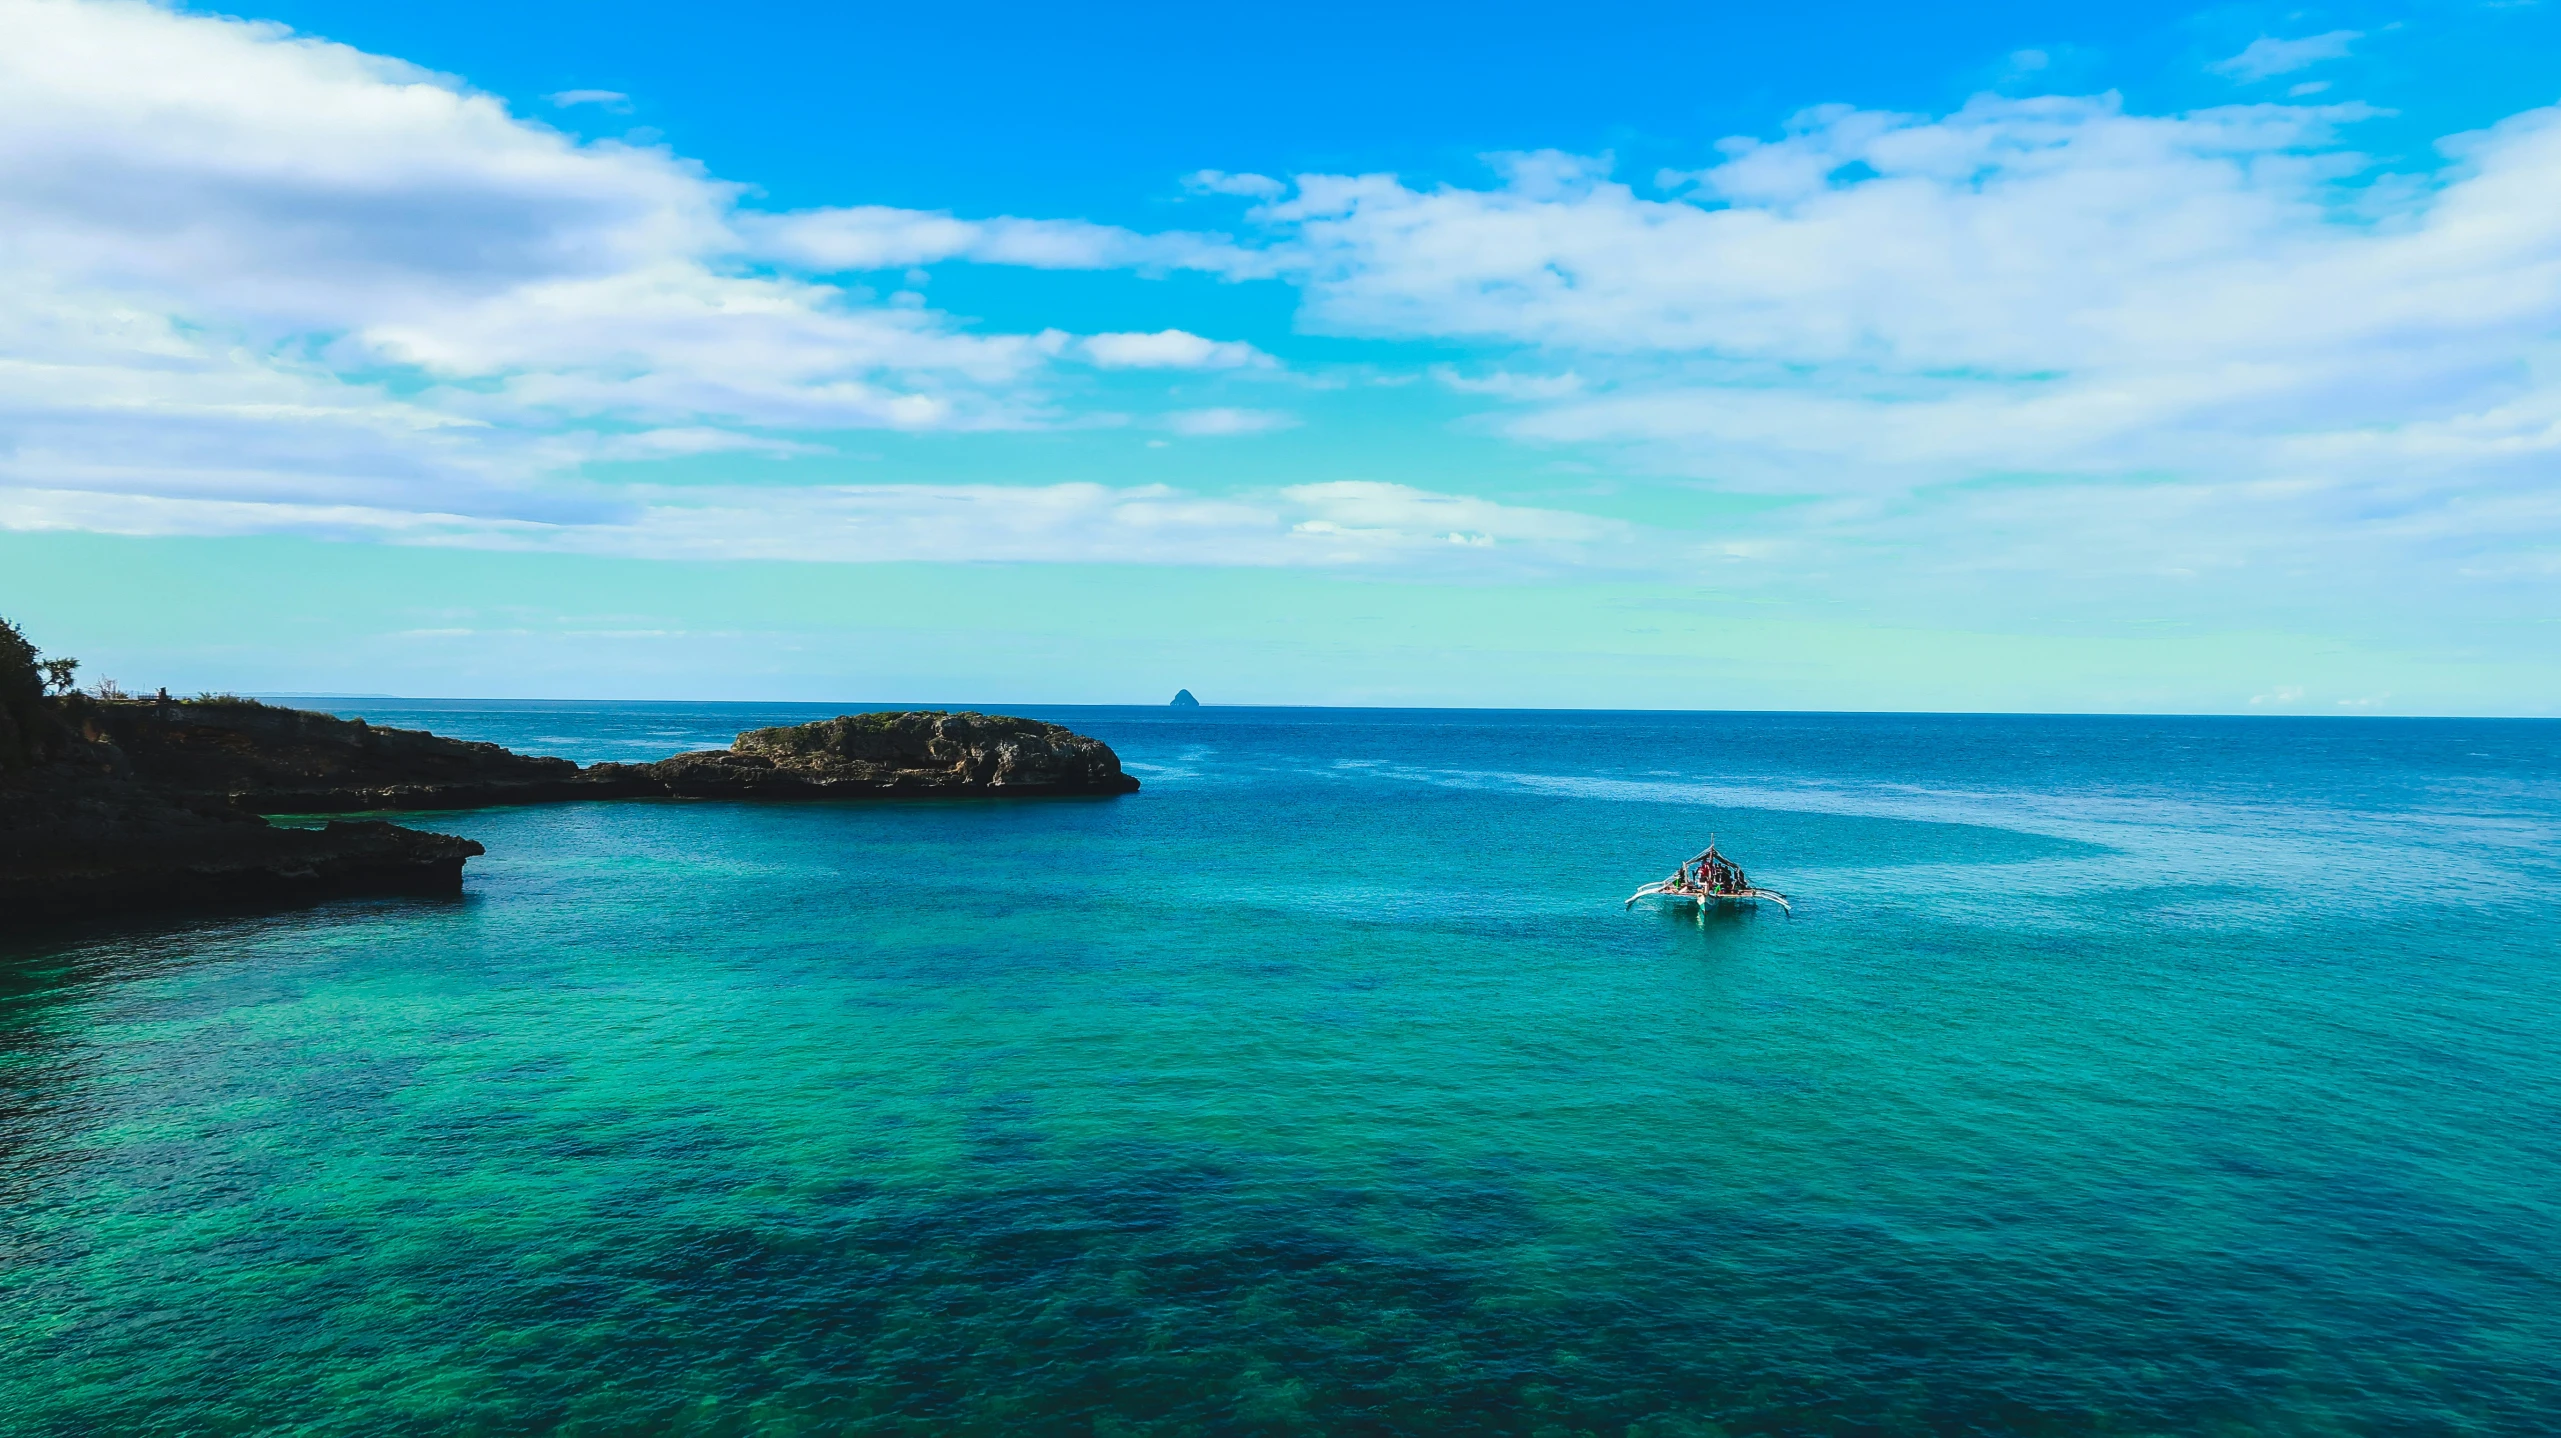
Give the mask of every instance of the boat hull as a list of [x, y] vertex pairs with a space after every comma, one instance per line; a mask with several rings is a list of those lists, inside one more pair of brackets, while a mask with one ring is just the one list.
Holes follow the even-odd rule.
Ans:
[[1766, 902], [1774, 903], [1792, 916], [1792, 907], [1786, 897], [1773, 891], [1754, 889], [1725, 892], [1713, 892], [1692, 888], [1676, 888], [1650, 885], [1631, 896], [1622, 907], [1630, 907], [1641, 899], [1694, 906], [1700, 909]]

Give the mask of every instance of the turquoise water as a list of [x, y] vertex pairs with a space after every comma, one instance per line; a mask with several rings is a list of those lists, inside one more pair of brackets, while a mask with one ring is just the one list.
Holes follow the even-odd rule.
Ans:
[[[463, 896], [62, 930], [0, 946], [0, 1431], [73, 1432], [2524, 1434], [2561, 1428], [2561, 723], [1089, 710], [1037, 711], [1112, 741], [1147, 787], [1126, 799], [774, 806], [641, 801], [432, 815], [418, 822], [485, 841]], [[651, 757], [831, 711], [782, 707], [348, 703], [341, 711], [585, 759]], [[1627, 914], [1618, 902], [1713, 834], [1798, 913]]]

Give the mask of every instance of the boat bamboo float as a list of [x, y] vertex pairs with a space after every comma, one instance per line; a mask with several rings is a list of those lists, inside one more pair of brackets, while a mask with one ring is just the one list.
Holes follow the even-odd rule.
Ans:
[[1702, 913], [1712, 905], [1767, 901], [1775, 903], [1792, 917], [1792, 906], [1784, 894], [1751, 885], [1742, 868], [1718, 851], [1712, 834], [1707, 848], [1684, 864], [1669, 878], [1642, 886], [1624, 902], [1623, 909], [1643, 899], [1667, 899], [1677, 903], [1692, 903]]

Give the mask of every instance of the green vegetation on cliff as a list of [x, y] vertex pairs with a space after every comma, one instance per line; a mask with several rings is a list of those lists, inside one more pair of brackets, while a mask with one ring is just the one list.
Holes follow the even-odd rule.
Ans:
[[69, 659], [45, 660], [17, 624], [0, 618], [0, 772], [24, 768], [49, 756], [60, 722], [46, 710], [45, 693], [50, 681], [58, 677], [63, 682], [52, 687], [68, 688], [68, 679], [77, 662]]

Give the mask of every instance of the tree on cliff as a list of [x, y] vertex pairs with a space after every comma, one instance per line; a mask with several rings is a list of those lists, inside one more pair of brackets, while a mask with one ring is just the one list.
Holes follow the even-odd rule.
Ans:
[[41, 694], [44, 685], [39, 670], [38, 652], [17, 624], [0, 618], [0, 702], [12, 701], [20, 697], [35, 697]]
[[16, 624], [0, 618], [0, 770], [22, 767], [33, 758], [29, 736], [40, 731], [42, 697], [45, 685], [36, 650]]
[[68, 694], [78, 661], [67, 658], [44, 660], [17, 624], [0, 618], [0, 770], [20, 768], [47, 758], [64, 742], [75, 737], [44, 699], [48, 688]]

